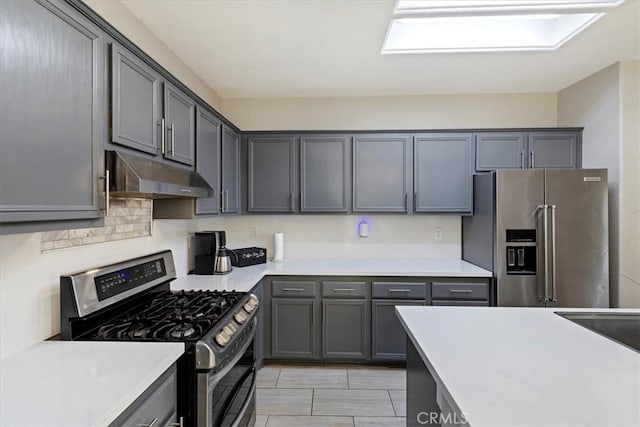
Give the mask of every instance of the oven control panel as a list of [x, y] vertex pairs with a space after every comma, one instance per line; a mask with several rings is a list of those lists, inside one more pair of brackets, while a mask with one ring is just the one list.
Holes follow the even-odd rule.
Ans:
[[163, 259], [158, 259], [95, 277], [94, 280], [98, 300], [100, 301], [145, 284], [165, 275], [166, 271]]

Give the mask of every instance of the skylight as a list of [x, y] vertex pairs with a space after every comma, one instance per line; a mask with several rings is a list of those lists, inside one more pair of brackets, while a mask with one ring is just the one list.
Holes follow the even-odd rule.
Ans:
[[625, 0], [398, 0], [382, 51], [383, 54], [408, 53], [536, 50], [554, 50], [600, 18], [608, 8], [616, 7]]

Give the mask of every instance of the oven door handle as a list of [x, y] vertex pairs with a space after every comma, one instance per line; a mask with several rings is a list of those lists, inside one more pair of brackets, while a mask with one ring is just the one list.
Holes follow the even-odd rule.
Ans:
[[[257, 373], [254, 367], [251, 371], [253, 376], [251, 382], [249, 394], [246, 396], [248, 397], [243, 403], [242, 407], [238, 413], [235, 418], [231, 423], [230, 427], [238, 427], [238, 426], [245, 414], [255, 392], [256, 386], [256, 379]], [[237, 385], [237, 389], [233, 392], [233, 399], [231, 399], [231, 404], [235, 399], [241, 387], [242, 382]]]

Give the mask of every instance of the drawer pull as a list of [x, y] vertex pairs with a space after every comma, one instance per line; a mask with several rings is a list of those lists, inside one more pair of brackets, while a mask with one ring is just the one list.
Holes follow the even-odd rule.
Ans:
[[462, 289], [458, 290], [456, 289], [452, 289], [451, 288], [450, 293], [471, 293], [474, 292], [470, 289]]
[[407, 293], [412, 291], [409, 289], [388, 289], [388, 292], [400, 292]]
[[355, 291], [355, 288], [334, 288], [333, 291]]
[[304, 291], [304, 289], [302, 288], [282, 288], [282, 291], [298, 291], [296, 292]]

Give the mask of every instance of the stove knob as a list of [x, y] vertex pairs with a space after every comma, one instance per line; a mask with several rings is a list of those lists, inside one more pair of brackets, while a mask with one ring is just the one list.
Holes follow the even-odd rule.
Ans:
[[244, 312], [240, 311], [234, 315], [234, 319], [240, 324], [242, 324], [247, 320], [247, 316]]
[[224, 347], [225, 346], [229, 343], [230, 339], [230, 335], [226, 332], [223, 330], [215, 336], [215, 340], [219, 345]]
[[246, 303], [245, 303], [243, 307], [244, 309], [247, 313], [251, 313], [255, 308], [255, 305], [250, 301]]
[[223, 330], [225, 332], [230, 336], [234, 334], [237, 330], [237, 328], [231, 323], [230, 323], [224, 327]]

